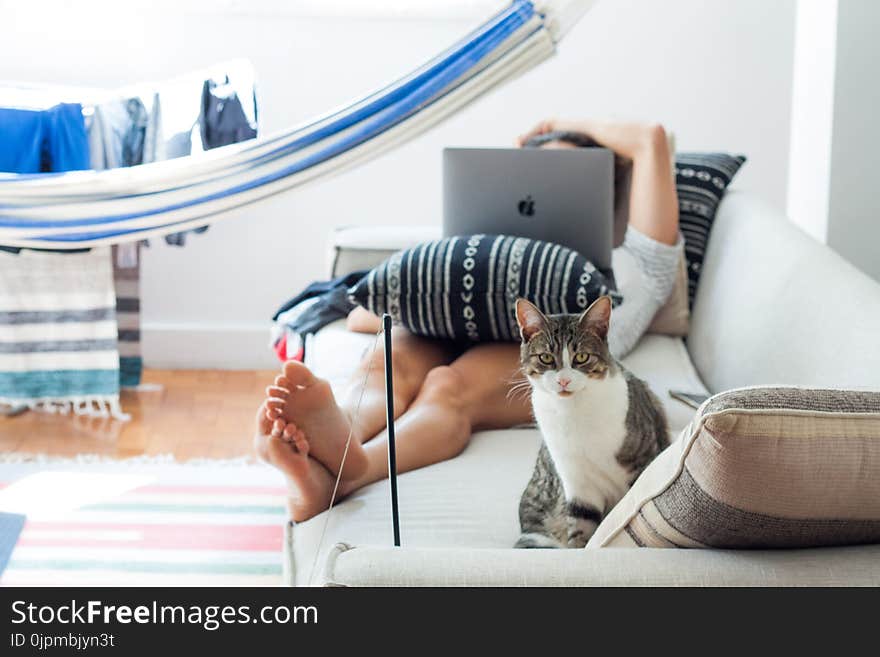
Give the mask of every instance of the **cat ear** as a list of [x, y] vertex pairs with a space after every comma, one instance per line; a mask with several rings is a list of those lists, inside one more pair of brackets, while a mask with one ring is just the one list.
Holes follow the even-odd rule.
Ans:
[[591, 332], [597, 335], [602, 339], [606, 339], [609, 328], [612, 307], [611, 298], [606, 295], [598, 298], [583, 312], [579, 320], [579, 326], [583, 329]]
[[536, 306], [523, 298], [519, 298], [516, 302], [516, 311], [517, 321], [520, 328], [521, 336], [523, 341], [527, 342], [537, 333], [547, 328], [547, 319]]

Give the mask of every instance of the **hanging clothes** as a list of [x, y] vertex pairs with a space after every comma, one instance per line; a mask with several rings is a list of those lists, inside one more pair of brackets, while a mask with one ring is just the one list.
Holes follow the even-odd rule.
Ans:
[[[199, 123], [203, 146], [206, 150], [252, 139], [257, 136], [256, 122], [251, 122], [245, 113], [242, 101], [227, 77], [222, 83], [211, 80], [204, 80]], [[255, 106], [255, 99], [252, 91], [250, 101]]]
[[[0, 173], [33, 173], [58, 172], [89, 169], [89, 147], [83, 105], [76, 103], [63, 103], [51, 104], [46, 102], [47, 95], [42, 91], [24, 89], [15, 91], [9, 99], [5, 92], [0, 98]], [[19, 254], [20, 248], [0, 245], [0, 251]], [[79, 249], [71, 252], [83, 252], [89, 249]], [[2, 102], [9, 102], [9, 106], [2, 106]]]
[[157, 137], [161, 132], [161, 107], [158, 94], [153, 94], [149, 111], [140, 97], [117, 99], [96, 105], [86, 119], [90, 156], [90, 168], [97, 170], [133, 166], [158, 161], [164, 159], [164, 143]]
[[[161, 138], [161, 106], [158, 92], [148, 95], [150, 109], [146, 106], [140, 95], [115, 99], [95, 105], [86, 120], [89, 139], [91, 168], [98, 170], [134, 166], [164, 159], [164, 143]], [[113, 278], [119, 347], [119, 384], [125, 387], [137, 387], [141, 382], [143, 366], [140, 344], [140, 310], [139, 291], [141, 242], [112, 247]]]
[[[202, 80], [201, 85], [201, 94], [197, 119], [187, 127], [170, 135], [165, 142], [167, 158], [185, 156], [201, 150], [207, 150], [256, 138], [258, 133], [257, 124], [257, 106], [252, 67], [239, 64], [233, 67], [232, 79], [229, 74]], [[200, 234], [208, 230], [209, 226], [202, 227], [165, 236], [165, 242], [170, 245], [184, 247], [188, 233]]]
[[36, 108], [0, 107], [0, 172], [11, 173], [24, 173], [59, 172], [89, 169], [89, 149], [84, 122], [82, 105], [73, 103], [61, 103], [46, 109]]

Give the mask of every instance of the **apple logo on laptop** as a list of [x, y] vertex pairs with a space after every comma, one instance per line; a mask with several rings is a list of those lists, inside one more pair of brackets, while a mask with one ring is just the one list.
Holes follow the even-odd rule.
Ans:
[[520, 200], [517, 206], [520, 215], [526, 217], [530, 217], [534, 216], [535, 212], [535, 202], [531, 195], [527, 195], [525, 199]]

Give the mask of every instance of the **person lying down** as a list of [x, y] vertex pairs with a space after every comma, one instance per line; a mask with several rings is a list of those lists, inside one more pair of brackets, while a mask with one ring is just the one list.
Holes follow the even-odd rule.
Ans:
[[[284, 473], [288, 484], [289, 518], [300, 523], [327, 509], [338, 474], [337, 502], [362, 487], [387, 477], [387, 447], [382, 346], [357, 364], [341, 397], [336, 399], [328, 382], [318, 377], [299, 361], [288, 361], [266, 391], [267, 396], [257, 411], [254, 444], [259, 457]], [[417, 336], [398, 326], [392, 330], [395, 423], [398, 472], [403, 473], [455, 457], [464, 449], [474, 431], [509, 428], [533, 421], [531, 397], [509, 393], [513, 387], [536, 384], [535, 374], [522, 359], [529, 350], [514, 342], [479, 343], [465, 348], [454, 342]], [[632, 162], [629, 221], [623, 247], [632, 255], [642, 275], [632, 289], [622, 289], [623, 301], [616, 309], [603, 340], [611, 354], [578, 353], [582, 363], [562, 362], [573, 374], [555, 379], [560, 398], [604, 375], [586, 369], [602, 360], [613, 361], [626, 355], [640, 339], [656, 313], [672, 292], [684, 246], [679, 230], [678, 205], [666, 132], [658, 125], [607, 122], [546, 120], [518, 139], [518, 146], [551, 133], [580, 133]], [[347, 319], [349, 330], [376, 333], [380, 319], [359, 306]], [[544, 148], [573, 148], [571, 144], [557, 140], [546, 143]], [[342, 471], [343, 455], [350, 434], [351, 441]]]

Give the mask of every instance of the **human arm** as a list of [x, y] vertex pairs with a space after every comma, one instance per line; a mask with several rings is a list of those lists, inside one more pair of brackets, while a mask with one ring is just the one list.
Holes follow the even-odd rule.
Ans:
[[643, 234], [663, 244], [675, 245], [679, 237], [678, 204], [672, 169], [672, 159], [665, 130], [660, 124], [614, 122], [593, 120], [572, 121], [568, 120], [549, 119], [541, 122], [530, 131], [518, 138], [518, 143], [521, 147], [532, 137], [553, 132], [575, 132], [585, 134], [601, 145], [613, 151], [618, 155], [632, 161], [632, 174], [629, 204], [629, 224]]

